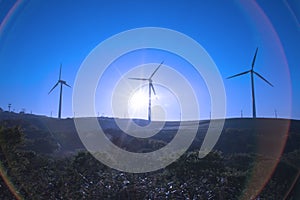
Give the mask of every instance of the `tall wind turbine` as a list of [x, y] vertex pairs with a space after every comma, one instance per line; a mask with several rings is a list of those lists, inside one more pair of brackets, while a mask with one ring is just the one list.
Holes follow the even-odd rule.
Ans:
[[128, 78], [134, 80], [148, 81], [149, 98], [148, 113], [148, 120], [150, 123], [151, 119], [151, 92], [152, 94], [151, 89], [153, 92], [155, 96], [156, 94], [152, 81], [153, 83], [152, 78], [157, 71], [163, 63], [165, 61], [162, 61], [159, 65], [154, 71], [149, 78]]
[[59, 105], [58, 114], [58, 118], [61, 119], [61, 115], [62, 99], [62, 93], [63, 85], [65, 85], [69, 87], [72, 87], [66, 83], [67, 82], [61, 79], [61, 75], [62, 65], [60, 65], [60, 67], [59, 78], [57, 82], [49, 92], [48, 94], [50, 94], [60, 83], [60, 90]]
[[250, 70], [234, 75], [227, 78], [228, 79], [239, 76], [249, 73], [250, 73], [251, 77], [252, 96], [252, 104], [253, 118], [256, 118], [256, 109], [255, 100], [254, 83], [254, 75], [256, 75], [271, 86], [273, 87], [273, 85], [267, 80], [265, 78], [255, 71], [254, 70], [254, 66], [258, 50], [258, 48], [256, 48], [255, 54], [252, 61], [252, 65]]

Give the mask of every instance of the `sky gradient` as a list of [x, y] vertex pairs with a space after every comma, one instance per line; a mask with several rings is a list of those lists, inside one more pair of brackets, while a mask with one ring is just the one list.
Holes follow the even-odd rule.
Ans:
[[[252, 115], [250, 75], [246, 75], [228, 80], [227, 77], [250, 69], [255, 50], [259, 48], [254, 69], [273, 84], [273, 88], [258, 78], [255, 78], [257, 117], [274, 117], [275, 108], [279, 117], [300, 119], [300, 56], [300, 28], [299, 24], [300, 6], [298, 0], [274, 1], [182, 1], [135, 0], [125, 1], [73, 1], [69, 0], [39, 1], [0, 1], [0, 90], [1, 94], [0, 107], [7, 111], [8, 102], [12, 104], [12, 110], [19, 112], [24, 108], [28, 113], [57, 116], [59, 88], [55, 89], [49, 96], [48, 93], [58, 79], [59, 67], [62, 62], [62, 77], [69, 85], [73, 86], [78, 71], [83, 61], [97, 45], [111, 36], [130, 29], [145, 27], [159, 27], [171, 29], [182, 33], [194, 39], [205, 49], [215, 63], [223, 79], [226, 92], [227, 117], [239, 117], [242, 109], [244, 117], [248, 117]], [[209, 118], [210, 109], [209, 94], [199, 75], [194, 76], [195, 70], [188, 63], [166, 53], [149, 50], [133, 53], [121, 61], [126, 63], [125, 72], [133, 69], [139, 65], [150, 63], [159, 63], [164, 59], [166, 65], [173, 67], [186, 77], [195, 90], [200, 103], [201, 119]], [[113, 70], [117, 66], [110, 66], [99, 86], [99, 91], [104, 84], [106, 93], [102, 90], [96, 93], [97, 103], [96, 108], [99, 115], [114, 116], [109, 108], [111, 103], [110, 95], [118, 82], [118, 77]], [[62, 117], [72, 117], [72, 88], [64, 87]], [[168, 118], [176, 119], [176, 113]], [[143, 75], [151, 74], [151, 69]], [[164, 78], [162, 73], [156, 78]]]

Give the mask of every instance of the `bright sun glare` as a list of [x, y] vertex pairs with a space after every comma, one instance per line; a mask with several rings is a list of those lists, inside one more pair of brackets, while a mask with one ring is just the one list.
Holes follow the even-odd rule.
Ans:
[[137, 90], [139, 91], [134, 92], [130, 98], [129, 103], [130, 108], [132, 108], [136, 110], [145, 109], [148, 104], [148, 97], [147, 92], [141, 89]]
[[[142, 87], [138, 89], [134, 91], [133, 91], [129, 98], [128, 103], [128, 111], [129, 117], [134, 118], [146, 118], [148, 114], [149, 100], [149, 94], [148, 87]], [[152, 118], [159, 119], [164, 119], [160, 117], [162, 116], [158, 116], [158, 112], [155, 108], [155, 106], [159, 106], [157, 105], [163, 106], [159, 100], [159, 96], [152, 93], [151, 95], [152, 113]], [[159, 87], [156, 88], [159, 89]]]

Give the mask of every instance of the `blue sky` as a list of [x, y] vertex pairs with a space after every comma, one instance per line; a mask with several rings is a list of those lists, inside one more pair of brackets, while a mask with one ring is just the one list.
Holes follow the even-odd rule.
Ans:
[[[214, 61], [223, 79], [226, 92], [227, 104], [227, 117], [238, 117], [242, 109], [245, 116], [251, 116], [251, 92], [249, 75], [228, 80], [227, 77], [250, 69], [252, 60], [256, 47], [259, 47], [255, 69], [273, 84], [274, 88], [270, 87], [258, 78], [255, 79], [257, 108], [257, 116], [262, 117], [273, 117], [275, 108], [279, 117], [300, 119], [300, 93], [299, 89], [300, 81], [300, 36], [299, 32], [300, 6], [298, 0], [274, 1], [192, 1], [150, 0], [108, 1], [73, 1], [69, 0], [39, 1], [9, 1], [0, 1], [0, 93], [0, 107], [6, 110], [8, 103], [12, 103], [12, 109], [18, 112], [23, 108], [36, 114], [48, 115], [52, 112], [53, 116], [57, 116], [58, 98], [59, 92], [58, 88], [48, 95], [49, 90], [57, 82], [60, 62], [63, 66], [62, 75], [69, 85], [73, 86], [78, 71], [85, 58], [99, 43], [116, 34], [131, 29], [145, 27], [161, 27], [178, 31], [194, 39], [204, 48]], [[167, 65], [183, 73], [197, 92], [203, 119], [209, 117], [209, 95], [198, 74], [194, 80], [189, 74], [195, 73], [194, 69], [188, 65], [175, 66], [173, 57], [149, 51], [146, 60], [141, 59], [141, 54], [135, 54], [136, 60], [132, 67], [147, 63], [160, 63], [163, 56]], [[96, 110], [102, 115], [113, 116], [108, 108], [110, 104], [109, 91], [113, 90], [117, 83], [117, 79], [109, 78], [103, 84], [108, 92], [106, 96], [102, 98], [98, 91]], [[63, 117], [73, 116], [72, 107], [72, 88], [64, 88], [63, 99]], [[113, 70], [107, 70], [106, 77], [114, 77]], [[131, 61], [125, 59], [129, 71]]]

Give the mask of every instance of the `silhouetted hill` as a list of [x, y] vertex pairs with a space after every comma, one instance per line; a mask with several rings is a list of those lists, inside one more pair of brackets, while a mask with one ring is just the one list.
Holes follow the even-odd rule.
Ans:
[[[127, 126], [130, 130], [134, 130], [129, 120], [121, 119], [103, 118], [97, 119], [109, 139], [121, 148], [134, 152], [148, 152], [162, 147], [172, 140], [177, 132], [179, 124], [187, 134], [191, 129], [191, 125], [199, 125], [197, 134], [188, 152], [184, 153], [180, 158], [165, 168], [153, 172], [137, 174], [127, 173], [112, 169], [97, 160], [89, 153], [85, 151], [77, 133], [73, 119], [58, 119], [35, 115], [0, 112], [0, 140], [1, 144], [0, 153], [2, 169], [1, 173], [4, 181], [0, 182], [1, 199], [12, 199], [5, 179], [6, 174], [14, 184], [18, 194], [22, 194], [27, 199], [166, 199], [184, 199], [191, 197], [202, 199], [297, 199], [299, 178], [300, 159], [300, 121], [284, 119], [257, 119], [241, 118], [225, 120], [223, 131], [213, 151], [204, 158], [198, 158], [199, 150], [211, 121], [169, 122], [165, 123], [162, 129], [157, 128], [161, 124], [154, 121], [154, 130], [158, 129], [158, 133], [147, 139], [133, 137], [123, 132], [116, 123]], [[147, 126], [147, 120], [133, 120], [142, 126]], [[88, 120], [92, 118], [81, 118], [81, 120]], [[92, 136], [97, 133], [89, 132]]]
[[[282, 151], [286, 140], [287, 144], [283, 152], [291, 152], [300, 148], [300, 121], [298, 120], [260, 118], [256, 119], [248, 118], [236, 118], [234, 119], [226, 119], [222, 133], [214, 149], [222, 151], [224, 153], [261, 153], [266, 155], [270, 155], [276, 154]], [[59, 120], [59, 119], [29, 114], [20, 114], [5, 112], [0, 112], [0, 125], [7, 127], [20, 126], [23, 130], [29, 142], [27, 148], [44, 153], [66, 154], [76, 152], [79, 150], [85, 149], [77, 133], [73, 119], [68, 118]], [[161, 148], [171, 141], [177, 132], [179, 126], [179, 122], [166, 122], [163, 128], [155, 135], [149, 138], [136, 138], [125, 133], [119, 128], [113, 118], [99, 118], [99, 122], [103, 130], [113, 143], [124, 149], [134, 152], [149, 152]], [[196, 137], [190, 147], [190, 150], [200, 149], [202, 143], [210, 122], [208, 119], [200, 122], [184, 122], [185, 129], [188, 129], [189, 123], [199, 123], [199, 128]], [[140, 120], [133, 120], [139, 124], [145, 126], [148, 121]], [[120, 123], [129, 123], [128, 119], [118, 119]]]

